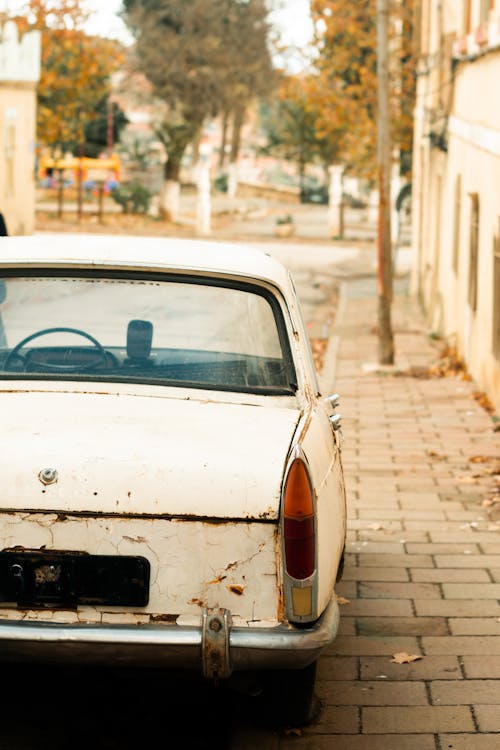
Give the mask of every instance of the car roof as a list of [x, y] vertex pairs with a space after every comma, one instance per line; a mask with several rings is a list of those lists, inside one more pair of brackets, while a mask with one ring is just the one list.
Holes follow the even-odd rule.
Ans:
[[134, 268], [157, 271], [182, 271], [200, 273], [213, 273], [266, 281], [283, 289], [291, 287], [288, 272], [283, 265], [269, 254], [251, 246], [204, 240], [194, 240], [165, 237], [149, 237], [99, 234], [53, 233], [37, 233], [31, 236], [5, 237], [0, 239], [0, 272], [2, 267], [73, 267], [77, 268], [102, 267], [113, 269], [122, 268]]

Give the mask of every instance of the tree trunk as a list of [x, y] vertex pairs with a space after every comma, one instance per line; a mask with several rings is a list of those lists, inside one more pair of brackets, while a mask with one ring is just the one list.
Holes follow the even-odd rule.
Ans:
[[222, 169], [225, 163], [226, 159], [226, 147], [228, 131], [228, 114], [226, 111], [223, 113], [222, 126], [221, 137], [219, 157], [219, 168]]
[[235, 110], [233, 118], [233, 123], [231, 147], [231, 153], [230, 158], [233, 163], [238, 161], [241, 142], [241, 132], [245, 115], [245, 108], [240, 106]]
[[164, 181], [161, 188], [158, 208], [160, 217], [168, 221], [174, 222], [178, 221], [180, 206], [180, 182], [179, 178], [180, 172], [180, 159], [169, 158], [165, 166], [164, 177]]

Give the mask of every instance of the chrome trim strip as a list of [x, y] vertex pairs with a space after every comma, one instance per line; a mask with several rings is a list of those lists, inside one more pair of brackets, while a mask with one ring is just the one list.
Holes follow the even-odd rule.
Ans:
[[[127, 662], [140, 664], [153, 658], [155, 663], [166, 667], [173, 665], [202, 670], [202, 628], [193, 626], [161, 625], [99, 625], [89, 624], [61, 625], [50, 623], [16, 622], [0, 620], [0, 659], [16, 660], [16, 656], [36, 661], [48, 658], [74, 661], [75, 657], [92, 656], [93, 660], [100, 655], [111, 664], [114, 657]], [[335, 595], [323, 614], [312, 627], [299, 628], [283, 625], [272, 628], [232, 627], [229, 636], [230, 654], [233, 670], [292, 666], [296, 667], [305, 666], [315, 660], [319, 655], [334, 639], [337, 633], [339, 621], [339, 610]]]

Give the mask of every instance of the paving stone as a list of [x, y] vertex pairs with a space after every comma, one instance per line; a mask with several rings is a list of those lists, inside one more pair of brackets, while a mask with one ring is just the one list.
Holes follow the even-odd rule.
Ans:
[[[360, 635], [382, 635], [386, 636], [395, 635], [407, 635], [411, 636], [428, 635], [449, 635], [450, 633], [446, 619], [442, 617], [359, 617], [355, 619], [357, 633]], [[500, 633], [500, 624], [498, 627]]]
[[[328, 736], [303, 737], [281, 740], [279, 746], [279, 750], [331, 750], [335, 747], [344, 750], [435, 750], [435, 743], [433, 735], [405, 735], [401, 734], [395, 735], [380, 735], [365, 734], [361, 735], [336, 735], [333, 742]], [[477, 748], [479, 750], [490, 750], [489, 746]]]
[[500, 635], [498, 636], [464, 636], [440, 637], [426, 636], [422, 637], [422, 647], [425, 654], [430, 655], [459, 654], [457, 655], [482, 655], [488, 658], [493, 655], [500, 655]]
[[322, 709], [319, 722], [310, 729], [311, 733], [318, 734], [358, 734], [360, 721], [359, 715], [360, 709], [354, 706], [334, 706], [328, 705]]
[[494, 655], [488, 655], [486, 659], [484, 656], [465, 655], [461, 660], [465, 674], [468, 678], [472, 679], [476, 678], [481, 679], [500, 679], [500, 656]]
[[[456, 568], [460, 567], [471, 568], [479, 568], [490, 569], [497, 565], [500, 570], [500, 545], [498, 554], [486, 555], [487, 554], [475, 555], [442, 555], [436, 554], [434, 558], [436, 566], [440, 568]], [[365, 565], [369, 563], [364, 562]]]
[[498, 555], [500, 547], [500, 540], [493, 543], [481, 543], [480, 548], [481, 552], [487, 555]]
[[341, 607], [341, 617], [343, 612], [349, 616], [384, 616], [388, 617], [413, 616], [413, 611], [411, 600], [386, 600], [364, 599], [351, 599], [348, 604]]
[[500, 635], [500, 617], [478, 618], [470, 617], [472, 618], [452, 618], [448, 619], [451, 635]]
[[[494, 543], [496, 532], [492, 531], [488, 532], [475, 531], [471, 529], [466, 530], [454, 529], [440, 531], [430, 530], [430, 538], [432, 543], [440, 544], [447, 543], [461, 543], [463, 542], [467, 544], [471, 543], [475, 544], [484, 543]], [[500, 540], [497, 539], [496, 543], [500, 545]]]
[[463, 583], [478, 582], [491, 583], [491, 580], [486, 570], [476, 569], [469, 570], [465, 568], [455, 569], [442, 568], [438, 569], [411, 569], [410, 573], [412, 582], [428, 582], [447, 583], [452, 582]]
[[500, 732], [500, 711], [498, 705], [474, 705], [474, 711], [480, 732]]
[[359, 589], [360, 598], [409, 599], [423, 598], [434, 599], [441, 599], [441, 592], [439, 586], [431, 583], [402, 583], [380, 582], [373, 582], [369, 583], [361, 583]]
[[433, 704], [447, 705], [474, 704], [480, 704], [487, 705], [492, 704], [498, 706], [500, 705], [500, 681], [496, 680], [460, 680], [455, 682], [447, 681], [435, 681], [430, 684], [431, 700]]
[[410, 554], [420, 554], [441, 555], [439, 554], [457, 555], [480, 554], [481, 550], [477, 544], [473, 543], [454, 544], [432, 543], [409, 543], [406, 547], [407, 552]]
[[363, 554], [360, 558], [360, 565], [366, 566], [383, 567], [389, 567], [393, 568], [397, 567], [410, 568], [424, 568], [434, 567], [434, 563], [432, 555], [412, 555], [408, 554], [398, 555], [372, 554]]
[[[399, 554], [404, 553], [404, 545], [400, 542], [380, 542], [359, 541], [355, 542], [351, 542], [347, 548], [349, 552], [363, 553], [374, 554], [372, 553]], [[428, 547], [430, 545], [424, 545]]]
[[480, 616], [478, 617], [500, 616], [500, 607], [499, 603], [493, 600], [486, 599], [478, 601], [456, 600], [416, 600], [413, 602], [417, 616], [471, 617]]
[[420, 653], [420, 648], [416, 639], [412, 637], [384, 637], [350, 636], [338, 636], [328, 649], [328, 654], [349, 655], [381, 655], [386, 654], [391, 656], [396, 653], [405, 651], [409, 653]]
[[423, 734], [456, 731], [463, 732], [474, 731], [474, 724], [471, 711], [468, 706], [407, 706], [403, 707], [397, 706], [389, 706], [385, 707], [362, 707], [361, 712], [362, 732], [367, 733], [425, 733]]
[[339, 680], [344, 681], [357, 679], [359, 670], [359, 660], [357, 657], [345, 656], [332, 656], [322, 655], [318, 662], [318, 680]]
[[409, 573], [403, 568], [391, 568], [385, 567], [381, 568], [362, 566], [346, 568], [343, 576], [343, 580], [370, 581], [409, 581]]
[[476, 732], [472, 734], [443, 734], [439, 735], [440, 748], [443, 750], [498, 750], [499, 744], [499, 738], [498, 734], [480, 734]]
[[[440, 679], [461, 680], [462, 672], [458, 658], [454, 656], [433, 656], [432, 659], [425, 658], [406, 664], [396, 664], [391, 661], [391, 657], [369, 656], [360, 659], [360, 672], [362, 680], [396, 680], [400, 681], [413, 680], [429, 680]], [[421, 654], [420, 649], [417, 653]]]
[[445, 599], [465, 599], [476, 600], [492, 599], [496, 600], [500, 599], [500, 584], [492, 583], [481, 584], [481, 583], [474, 584], [466, 583], [457, 584], [453, 583], [444, 583], [442, 587]]
[[340, 682], [341, 681], [319, 683], [317, 692], [318, 696], [325, 705], [349, 705], [362, 706], [429, 705], [425, 683], [415, 681], [403, 682], [380, 681]]

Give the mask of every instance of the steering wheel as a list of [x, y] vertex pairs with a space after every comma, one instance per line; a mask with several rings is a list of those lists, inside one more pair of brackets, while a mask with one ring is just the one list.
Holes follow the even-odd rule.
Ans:
[[[76, 328], [66, 327], [54, 327], [42, 329], [24, 338], [14, 346], [7, 356], [3, 366], [5, 370], [9, 369], [12, 360], [17, 357], [23, 363], [24, 371], [26, 371], [27, 361], [27, 357], [19, 353], [22, 348], [31, 341], [42, 336], [54, 333], [72, 333], [83, 337], [90, 341], [94, 346], [99, 354], [98, 364], [101, 361], [107, 365], [110, 356], [114, 359], [114, 355], [108, 354], [99, 341], [89, 334], [82, 330]], [[89, 365], [63, 365], [47, 363], [43, 363], [42, 367], [46, 370], [52, 370], [56, 372], [83, 372], [94, 368], [96, 363], [94, 362]]]

